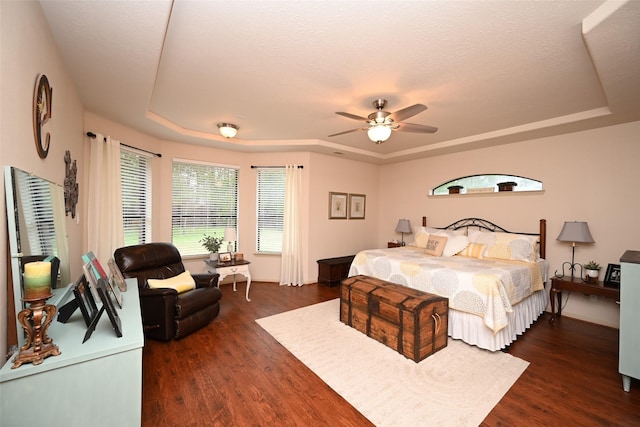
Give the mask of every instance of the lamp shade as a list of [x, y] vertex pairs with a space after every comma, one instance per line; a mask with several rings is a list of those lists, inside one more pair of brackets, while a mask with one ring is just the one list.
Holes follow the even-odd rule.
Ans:
[[238, 126], [230, 123], [218, 123], [217, 126], [221, 135], [227, 138], [232, 138], [236, 136], [238, 130]]
[[396, 232], [407, 233], [412, 233], [412, 229], [411, 227], [410, 220], [406, 219], [400, 219], [397, 225], [395, 230]]
[[587, 222], [574, 221], [572, 222], [565, 222], [561, 231], [559, 235], [556, 240], [564, 242], [581, 243], [595, 243], [595, 242], [590, 232]]
[[230, 227], [226, 227], [224, 231], [224, 235], [223, 240], [228, 242], [235, 241], [236, 239], [236, 232], [235, 228]]
[[381, 124], [370, 127], [367, 132], [367, 133], [370, 140], [378, 144], [379, 144], [385, 141], [390, 137], [392, 130], [389, 126]]

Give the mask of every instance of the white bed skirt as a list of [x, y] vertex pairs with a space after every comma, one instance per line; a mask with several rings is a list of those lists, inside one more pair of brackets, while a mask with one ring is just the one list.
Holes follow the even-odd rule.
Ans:
[[545, 310], [548, 302], [548, 291], [544, 288], [515, 305], [512, 312], [508, 314], [508, 325], [494, 335], [492, 330], [487, 327], [481, 317], [464, 312], [450, 309], [448, 315], [448, 335], [455, 339], [459, 339], [469, 344], [492, 351], [502, 350], [516, 340], [518, 335], [522, 335]]

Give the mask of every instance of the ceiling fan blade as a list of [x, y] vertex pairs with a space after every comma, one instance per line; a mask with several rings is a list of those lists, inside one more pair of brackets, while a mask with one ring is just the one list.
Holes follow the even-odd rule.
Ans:
[[364, 117], [358, 116], [350, 113], [344, 112], [336, 112], [336, 114], [352, 119], [361, 121], [368, 122], [368, 119]]
[[398, 127], [394, 130], [406, 132], [421, 133], [435, 133], [439, 128], [426, 125], [407, 123], [397, 123]]
[[428, 108], [422, 104], [415, 104], [413, 105], [402, 109], [390, 114], [389, 117], [396, 122], [400, 122], [409, 118], [415, 115], [426, 110]]
[[353, 129], [346, 131], [341, 132], [329, 135], [327, 136], [330, 137], [331, 137], [345, 134], [354, 132], [356, 131], [365, 130], [368, 128], [356, 128], [358, 129]]

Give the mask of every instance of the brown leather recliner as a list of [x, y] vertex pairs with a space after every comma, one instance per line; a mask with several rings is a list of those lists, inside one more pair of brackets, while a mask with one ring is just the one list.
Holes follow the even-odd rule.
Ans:
[[146, 336], [153, 339], [166, 341], [182, 338], [210, 323], [219, 314], [220, 306], [221, 292], [217, 286], [220, 274], [192, 274], [196, 284], [196, 289], [180, 293], [171, 288], [152, 289], [148, 287], [147, 279], [165, 279], [176, 276], [185, 271], [180, 254], [176, 247], [169, 243], [150, 243], [125, 247], [114, 250], [114, 260], [125, 278], [137, 278], [138, 284], [143, 324]]

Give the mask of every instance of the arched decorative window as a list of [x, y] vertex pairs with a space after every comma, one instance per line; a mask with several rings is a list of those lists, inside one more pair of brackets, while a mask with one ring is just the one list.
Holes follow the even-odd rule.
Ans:
[[519, 176], [500, 174], [482, 174], [480, 175], [474, 175], [458, 178], [444, 183], [436, 187], [432, 190], [431, 195], [463, 194], [482, 193], [491, 193], [509, 191], [515, 192], [538, 191], [543, 191], [542, 181]]

